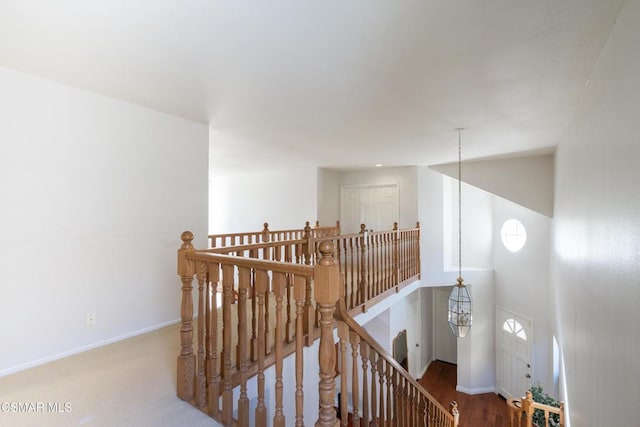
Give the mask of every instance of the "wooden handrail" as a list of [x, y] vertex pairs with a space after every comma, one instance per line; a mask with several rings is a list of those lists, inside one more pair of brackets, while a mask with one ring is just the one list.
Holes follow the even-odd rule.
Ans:
[[[337, 305], [335, 315], [336, 319], [346, 326], [339, 330], [339, 335], [344, 342], [348, 340], [347, 331], [356, 335], [361, 346], [369, 350], [371, 354], [375, 354], [376, 362], [368, 355], [368, 360], [377, 365], [372, 374], [374, 377], [377, 368], [380, 383], [379, 396], [379, 405], [375, 405], [375, 378], [372, 378], [372, 406], [367, 401], [367, 397], [363, 396], [363, 412], [364, 423], [368, 425], [370, 408], [373, 414], [377, 414], [370, 419], [380, 425], [386, 425], [386, 421], [395, 420], [403, 425], [421, 425], [454, 427], [458, 426], [459, 418], [456, 401], [452, 402], [449, 409], [445, 408], [432, 396], [396, 361], [380, 345], [370, 334], [352, 318], [347, 309], [344, 301], [341, 297]], [[391, 388], [394, 394], [400, 393], [400, 397], [396, 396], [395, 406], [391, 403]], [[363, 394], [366, 389], [366, 371], [363, 376]], [[382, 388], [385, 380], [387, 385], [386, 391]], [[350, 375], [344, 369], [341, 375]], [[395, 391], [401, 386], [402, 390]]]
[[251, 268], [262, 270], [294, 274], [312, 278], [314, 271], [313, 267], [300, 264], [264, 260], [242, 257], [230, 255], [214, 254], [202, 251], [194, 251], [186, 254], [187, 260], [218, 263], [224, 265], [231, 265], [240, 267]]
[[309, 226], [313, 237], [335, 236], [340, 234], [340, 222], [336, 220], [336, 225], [332, 226], [321, 226], [317, 220], [314, 228], [310, 227], [310, 223], [307, 220], [306, 227], [297, 229], [269, 230], [269, 224], [265, 222], [261, 231], [212, 234], [208, 235], [209, 242], [211, 248], [256, 244], [277, 241], [282, 241], [293, 240], [302, 238], [305, 232], [305, 228]]

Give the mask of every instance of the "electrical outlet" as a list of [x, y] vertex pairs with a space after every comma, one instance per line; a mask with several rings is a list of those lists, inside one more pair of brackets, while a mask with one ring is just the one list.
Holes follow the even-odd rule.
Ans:
[[96, 324], [96, 314], [91, 312], [88, 312], [86, 315], [86, 324], [87, 326], [91, 326]]

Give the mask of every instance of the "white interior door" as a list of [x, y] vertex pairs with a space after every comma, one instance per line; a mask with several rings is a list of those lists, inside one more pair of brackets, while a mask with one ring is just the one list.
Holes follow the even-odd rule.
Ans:
[[393, 227], [393, 223], [398, 221], [399, 213], [399, 207], [398, 184], [390, 184], [392, 185], [360, 186], [353, 186], [349, 185], [341, 186], [340, 222], [343, 233], [348, 234], [356, 233], [360, 232], [360, 224], [365, 224], [367, 229], [377, 231], [391, 230]]
[[532, 366], [533, 321], [498, 307], [496, 311], [497, 327], [497, 348], [496, 385], [499, 394], [506, 398], [523, 396], [531, 386]]
[[408, 368], [410, 374], [415, 377], [419, 375], [421, 367], [420, 364], [421, 361], [419, 344], [421, 335], [421, 331], [420, 312], [419, 308], [420, 302], [419, 290], [412, 293], [409, 297], [408, 323], [407, 334], [408, 358]]
[[434, 289], [434, 314], [435, 318], [433, 322], [434, 326], [434, 355], [435, 359], [450, 363], [457, 364], [457, 340], [451, 331], [448, 322], [448, 298], [450, 293], [450, 289]]

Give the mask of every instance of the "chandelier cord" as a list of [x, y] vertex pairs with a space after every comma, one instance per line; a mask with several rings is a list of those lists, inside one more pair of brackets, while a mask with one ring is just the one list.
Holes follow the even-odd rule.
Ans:
[[462, 230], [461, 207], [461, 133], [462, 129], [458, 129], [458, 186], [458, 239], [459, 249], [458, 253], [459, 257], [459, 278], [462, 278], [461, 271], [462, 261], [461, 257], [462, 251]]

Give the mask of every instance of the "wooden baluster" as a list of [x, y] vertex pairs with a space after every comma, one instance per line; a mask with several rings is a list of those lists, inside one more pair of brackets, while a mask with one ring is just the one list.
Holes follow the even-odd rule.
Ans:
[[384, 372], [385, 362], [383, 357], [379, 357], [378, 362], [379, 387], [379, 407], [378, 426], [380, 427], [384, 426], [385, 418], [385, 402], [384, 398], [385, 393], [384, 384]]
[[247, 381], [248, 377], [247, 372], [248, 345], [247, 316], [246, 307], [251, 275], [250, 269], [245, 267], [239, 267], [238, 303], [238, 354], [240, 373], [240, 396], [238, 402], [238, 425], [248, 427], [249, 423], [249, 400], [247, 394]]
[[393, 414], [392, 393], [392, 368], [391, 364], [387, 362], [386, 365], [386, 383], [387, 387], [386, 394], [386, 421], [385, 426], [390, 427], [392, 426], [392, 421], [394, 418]]
[[361, 351], [360, 351], [362, 362], [362, 399], [363, 405], [362, 422], [365, 426], [369, 426], [370, 417], [369, 416], [369, 386], [367, 377], [368, 371], [368, 365], [369, 349], [368, 345], [365, 341], [361, 341]]
[[[264, 329], [264, 333], [265, 353], [270, 355], [271, 351], [270, 326], [270, 303], [269, 303], [271, 288], [267, 280], [267, 286], [265, 290], [264, 299], [265, 318]], [[270, 260], [271, 253], [269, 248], [265, 248], [263, 255], [263, 260]]]
[[451, 415], [452, 415], [454, 419], [453, 423], [453, 427], [457, 427], [459, 424], [459, 412], [457, 406], [458, 406], [456, 401], [452, 401], [449, 406], [449, 411]]
[[[305, 287], [304, 321], [305, 331], [307, 339], [305, 344], [310, 347], [314, 341], [313, 331], [315, 326], [315, 308], [312, 302], [312, 278], [307, 276]], [[304, 235], [302, 239], [306, 241], [303, 244], [304, 265], [311, 265], [313, 246], [314, 244], [311, 235], [311, 229], [307, 220], [304, 229]]]
[[257, 382], [258, 392], [257, 405], [255, 411], [255, 422], [257, 427], [267, 427], [267, 413], [265, 403], [265, 377], [264, 373], [265, 367], [265, 312], [264, 308], [268, 277], [266, 271], [262, 270], [256, 270], [256, 290], [258, 317], [257, 326], [257, 363], [258, 367]]
[[[286, 320], [285, 337], [287, 344], [293, 340], [295, 330], [295, 326], [293, 321], [292, 312], [294, 305], [292, 302], [292, 292], [294, 276], [291, 273], [286, 276]], [[285, 263], [292, 263], [292, 255], [291, 251], [292, 247], [289, 243], [285, 247]]]
[[223, 391], [222, 418], [223, 424], [229, 424], [232, 422], [233, 404], [232, 398], [231, 365], [232, 367], [231, 354], [232, 345], [231, 342], [232, 331], [231, 312], [231, 305], [234, 298], [232, 293], [234, 282], [234, 266], [230, 265], [223, 265], [222, 269], [223, 275], [223, 348], [222, 350], [224, 367], [223, 372]]
[[371, 378], [371, 392], [370, 396], [371, 402], [370, 409], [371, 407], [371, 422], [376, 423], [378, 417], [377, 416], [378, 405], [377, 404], [377, 361], [378, 355], [376, 351], [370, 346], [370, 356]]
[[315, 284], [314, 294], [320, 316], [319, 320], [321, 331], [318, 356], [320, 372], [319, 391], [319, 416], [315, 427], [334, 427], [336, 423], [336, 412], [334, 407], [335, 397], [335, 355], [333, 338], [334, 316], [336, 304], [340, 297], [340, 283], [339, 268], [333, 256], [334, 249], [331, 243], [325, 241], [320, 246], [321, 258], [317, 263], [314, 270]]
[[284, 289], [286, 280], [285, 273], [273, 272], [273, 291], [275, 295], [276, 307], [275, 346], [275, 368], [276, 372], [275, 389], [275, 412], [273, 422], [273, 427], [285, 427], [285, 419], [283, 409], [283, 341], [284, 337], [283, 330], [283, 317], [282, 313]]
[[418, 411], [419, 413], [418, 404], [419, 406], [418, 390], [414, 387], [412, 387], [412, 402], [411, 407], [412, 405], [411, 418], [411, 423], [412, 425], [416, 425], [418, 421]]
[[406, 427], [406, 423], [404, 421], [404, 379], [402, 375], [398, 373], [397, 390], [396, 415], [399, 427]]
[[353, 309], [357, 304], [357, 288], [355, 284], [356, 283], [354, 273], [354, 269], [357, 265], [354, 256], [354, 248], [353, 239], [349, 237], [348, 241], [349, 255], [348, 265], [349, 273], [349, 278], [350, 298], [345, 301], [348, 305], [347, 309]]
[[392, 269], [393, 273], [392, 286], [397, 286], [400, 282], [399, 268], [398, 235], [398, 223], [394, 221], [393, 229], [392, 240], [392, 254], [393, 258], [392, 263]]
[[358, 334], [354, 332], [350, 332], [349, 337], [352, 350], [352, 394], [353, 416], [353, 426], [360, 426], [359, 407], [359, 390], [358, 369], [358, 353], [360, 346], [360, 338]]
[[190, 231], [186, 231], [181, 234], [182, 245], [178, 251], [178, 274], [181, 278], [182, 287], [181, 310], [181, 325], [180, 332], [181, 350], [177, 360], [177, 394], [179, 398], [186, 401], [190, 401], [194, 398], [195, 388], [195, 377], [196, 359], [193, 350], [193, 313], [192, 284], [194, 272], [194, 263], [186, 258], [187, 254], [193, 252], [194, 248], [191, 242], [194, 237]]
[[219, 361], [217, 348], [218, 344], [218, 317], [217, 294], [217, 287], [219, 280], [219, 273], [220, 265], [212, 262], [209, 266], [209, 288], [210, 295], [209, 299], [211, 304], [210, 315], [208, 325], [211, 332], [211, 338], [210, 342], [207, 346], [207, 352], [211, 354], [208, 365], [209, 391], [208, 401], [210, 415], [217, 417], [219, 412], [220, 382]]
[[393, 387], [393, 418], [398, 426], [400, 426], [400, 397], [399, 378], [397, 370], [393, 369], [392, 379]]
[[370, 297], [369, 290], [369, 282], [367, 279], [367, 242], [366, 235], [365, 224], [361, 224], [360, 235], [360, 266], [361, 272], [360, 279], [361, 277], [360, 290], [362, 296], [363, 310], [365, 313], [367, 309], [367, 304]]
[[420, 402], [420, 412], [419, 425], [428, 425], [429, 419], [428, 421], [428, 416], [427, 412], [428, 404], [426, 397], [422, 394]]
[[527, 391], [525, 397], [526, 398], [522, 400], [523, 409], [526, 415], [526, 427], [532, 427], [533, 413], [534, 413], [533, 400], [532, 393], [529, 391]]
[[196, 276], [198, 284], [198, 335], [197, 369], [196, 380], [196, 405], [201, 408], [205, 408], [207, 403], [206, 394], [205, 357], [205, 325], [206, 321], [205, 308], [206, 304], [204, 288], [205, 288], [206, 270], [206, 262], [198, 262]]
[[419, 275], [421, 271], [420, 258], [420, 222], [417, 222], [416, 225], [417, 230], [416, 230], [414, 239], [415, 253], [415, 262], [414, 260], [415, 268], [415, 274]]
[[559, 421], [560, 427], [565, 427], [565, 415], [564, 417], [565, 406], [564, 401], [561, 401], [560, 404], [560, 408]]
[[346, 355], [348, 335], [349, 334], [348, 327], [344, 322], [337, 322], [338, 328], [339, 345], [340, 353], [340, 373], [341, 387], [340, 400], [339, 405], [341, 426], [348, 426], [348, 403], [347, 380], [348, 375], [346, 371], [347, 355]]
[[[252, 277], [250, 291], [249, 295], [251, 299], [251, 327], [250, 350], [250, 360], [254, 363], [257, 359], [257, 309], [256, 286], [256, 271], [252, 269]], [[252, 249], [249, 254], [250, 258], [255, 259], [258, 257], [258, 253], [256, 249]]]
[[296, 342], [296, 354], [295, 358], [296, 372], [296, 390], [295, 394], [296, 404], [295, 427], [300, 427], [304, 425], [303, 402], [304, 395], [303, 390], [303, 378], [304, 362], [303, 358], [304, 332], [304, 315], [305, 287], [306, 281], [305, 277], [300, 276], [296, 276], [294, 280], [294, 297], [296, 305], [296, 330], [295, 334]]
[[266, 243], [270, 241], [270, 236], [269, 225], [266, 221], [263, 225], [263, 229], [261, 233], [261, 241]]

